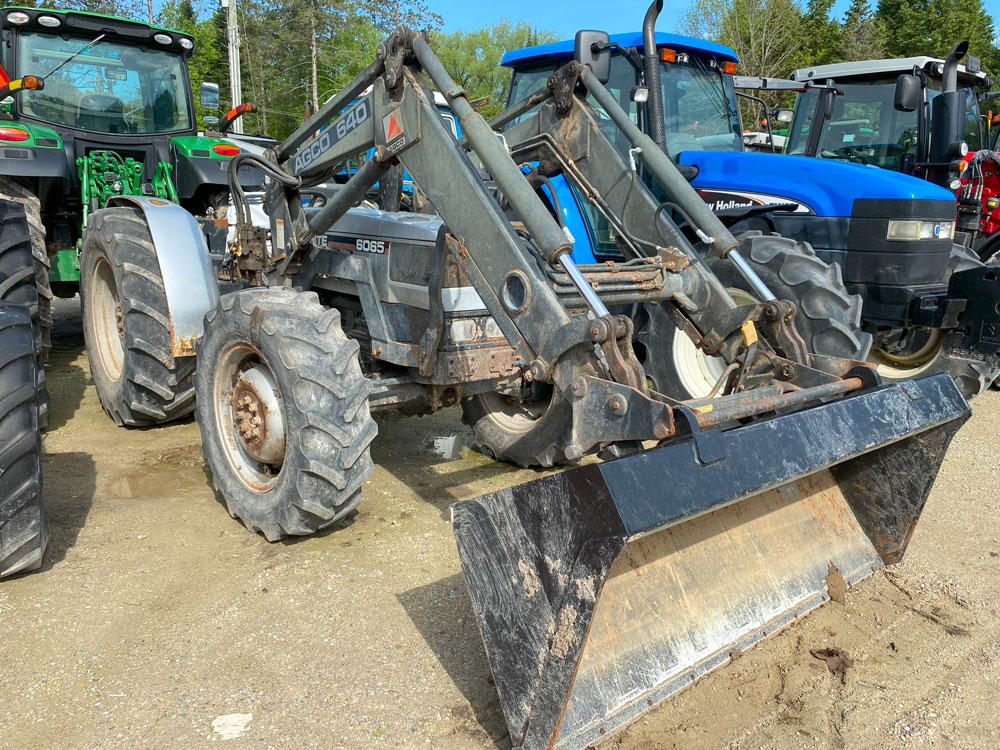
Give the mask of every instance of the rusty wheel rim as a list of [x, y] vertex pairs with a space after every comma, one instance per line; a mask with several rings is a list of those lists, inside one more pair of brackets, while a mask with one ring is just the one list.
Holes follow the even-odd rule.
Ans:
[[935, 329], [929, 332], [927, 340], [913, 352], [902, 354], [890, 353], [880, 349], [872, 348], [868, 360], [877, 365], [878, 372], [885, 377], [896, 379], [914, 377], [924, 374], [932, 368], [942, 354], [943, 340], [943, 330]]
[[223, 452], [233, 472], [248, 489], [257, 492], [266, 492], [276, 484], [280, 476], [284, 458], [285, 441], [283, 412], [280, 393], [271, 372], [259, 351], [245, 342], [239, 342], [226, 349], [218, 359], [213, 380], [213, 403], [218, 434]]

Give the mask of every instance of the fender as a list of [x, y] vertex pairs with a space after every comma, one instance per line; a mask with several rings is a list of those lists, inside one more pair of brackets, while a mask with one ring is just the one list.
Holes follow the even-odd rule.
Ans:
[[116, 196], [108, 201], [108, 206], [135, 206], [141, 209], [150, 232], [164, 287], [170, 323], [171, 353], [174, 357], [194, 356], [195, 342], [203, 334], [205, 314], [217, 306], [220, 297], [216, 275], [211, 262], [204, 236], [196, 219], [179, 205], [162, 199], [145, 196]]

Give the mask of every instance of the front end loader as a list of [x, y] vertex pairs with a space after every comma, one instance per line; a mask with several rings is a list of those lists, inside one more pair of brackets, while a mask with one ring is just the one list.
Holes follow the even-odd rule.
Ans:
[[[588, 459], [573, 469], [455, 504], [452, 517], [460, 559], [513, 744], [525, 748], [580, 748], [599, 742], [687, 684], [805, 614], [829, 596], [902, 557], [953, 434], [969, 415], [969, 407], [947, 374], [884, 385], [870, 366], [810, 352], [795, 329], [796, 306], [769, 293], [747, 264], [736, 241], [647, 135], [641, 134], [591, 68], [574, 61], [553, 73], [545, 87], [499, 115], [493, 123], [519, 122], [500, 139], [446, 72], [421, 34], [401, 27], [378, 48], [377, 59], [291, 136], [261, 157], [243, 153], [230, 166], [243, 274], [256, 286], [202, 301], [206, 314], [195, 377], [202, 447], [223, 503], [248, 527], [273, 540], [330, 526], [356, 507], [372, 467], [369, 447], [377, 432], [372, 411], [428, 412], [461, 402], [489, 453], [526, 466]], [[656, 304], [683, 334], [727, 363], [712, 399], [682, 401], [652, 389], [633, 351], [631, 309]], [[577, 266], [572, 259], [573, 237], [541, 194], [553, 174], [570, 179], [624, 238], [633, 254], [618, 262]], [[703, 236], [710, 257], [731, 263], [766, 299], [739, 305], [637, 175], [646, 169]], [[355, 207], [390, 168], [405, 167], [438, 215], [395, 214]], [[270, 234], [254, 227], [236, 175], [248, 165], [267, 175]], [[340, 172], [351, 157], [371, 149], [371, 156], [319, 209], [304, 208], [300, 193]], [[436, 112], [431, 86], [444, 95], [463, 128], [460, 142]], [[612, 129], [631, 144], [625, 160], [606, 134]]]

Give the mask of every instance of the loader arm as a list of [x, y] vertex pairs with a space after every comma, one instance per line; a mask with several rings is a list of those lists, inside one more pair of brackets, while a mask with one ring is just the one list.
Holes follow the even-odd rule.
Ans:
[[[762, 304], [738, 307], [718, 280], [597, 125], [583, 95], [592, 94], [631, 143], [641, 163], [668, 191], [715, 253], [741, 265], [736, 240], [694, 192], [667, 157], [632, 122], [588, 68], [571, 62], [551, 79], [547, 96], [535, 95], [511, 108], [527, 118], [517, 129], [527, 140], [513, 150], [471, 106], [463, 89], [454, 83], [419, 33], [401, 29], [379, 47], [377, 60], [263, 160], [248, 154], [235, 158], [229, 170], [242, 243], [255, 232], [241, 208], [242, 193], [234, 175], [248, 161], [271, 177], [267, 198], [273, 251], [279, 274], [310, 251], [311, 243], [356, 205], [393, 164], [402, 163], [456, 238], [456, 260], [534, 380], [553, 383], [573, 404], [573, 434], [566, 455], [578, 457], [599, 444], [671, 437], [678, 429], [670, 400], [649, 391], [644, 372], [631, 349], [631, 320], [610, 312], [590, 281], [571, 260], [572, 238], [518, 165], [533, 154], [562, 162], [569, 177], [586, 186], [615, 225], [643, 227], [644, 238], [636, 238], [637, 256], [657, 258], [666, 266], [672, 253], [688, 260], [672, 268], [655, 292], [634, 301], [663, 302], [682, 329], [707, 350], [739, 365], [741, 390], [786, 381], [794, 391], [819, 387], [813, 398], [823, 398], [823, 388], [844, 377], [850, 389], [874, 382], [870, 373], [854, 373], [852, 362], [810, 362], [790, 324], [795, 310], [761, 288]], [[354, 155], [371, 149], [372, 156], [319, 211], [306, 216], [299, 199], [300, 188], [328, 180]], [[527, 248], [523, 234], [529, 236], [539, 258], [568, 277], [586, 308], [570, 313]], [[442, 123], [424, 76], [445, 96], [462, 125], [462, 143]], [[736, 394], [741, 410], [758, 413], [774, 411], [773, 388], [756, 399]], [[783, 355], [757, 336], [754, 325], [769, 325], [783, 332], [776, 339]], [[507, 209], [489, 192], [474, 159], [492, 176]], [[341, 110], [370, 85], [370, 93], [341, 114]]]

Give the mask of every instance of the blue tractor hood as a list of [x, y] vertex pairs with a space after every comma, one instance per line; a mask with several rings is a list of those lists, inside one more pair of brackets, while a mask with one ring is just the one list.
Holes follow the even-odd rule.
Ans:
[[679, 163], [696, 166], [699, 171], [692, 184], [698, 190], [710, 189], [729, 192], [736, 191], [785, 198], [807, 207], [819, 217], [851, 217], [853, 202], [858, 199], [877, 199], [955, 201], [955, 195], [944, 188], [924, 180], [872, 166], [809, 157], [751, 152], [729, 152], [689, 150], [679, 154]]

